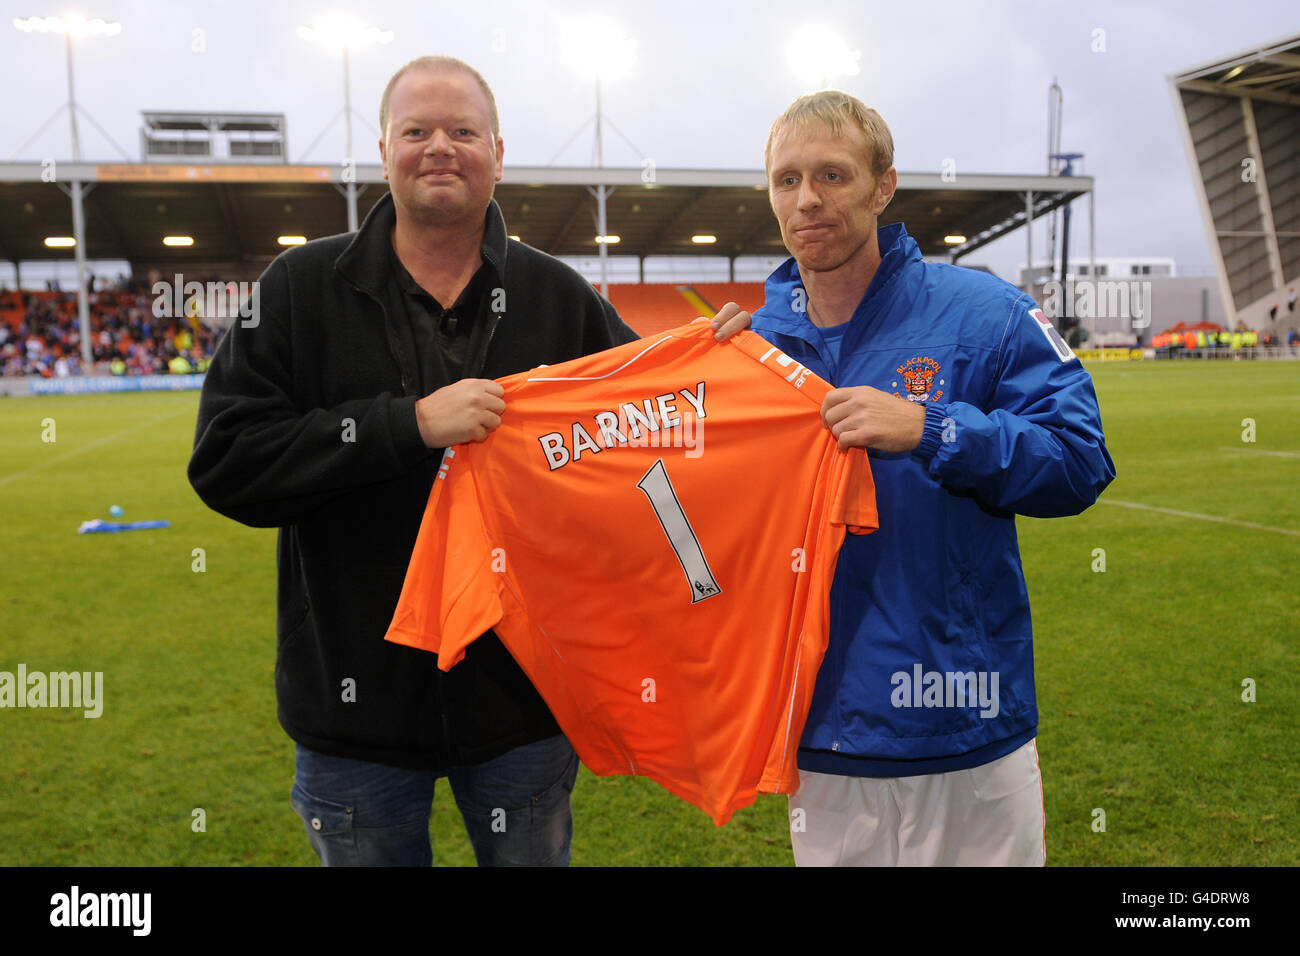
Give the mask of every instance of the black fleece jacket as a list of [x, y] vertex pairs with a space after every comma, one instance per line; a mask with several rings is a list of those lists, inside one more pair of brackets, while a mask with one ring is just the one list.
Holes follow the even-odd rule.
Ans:
[[[203, 386], [189, 478], [198, 495], [214, 510], [250, 526], [279, 528], [276, 690], [280, 723], [294, 740], [319, 752], [405, 767], [435, 769], [483, 761], [560, 731], [548, 709], [494, 634], [476, 641], [466, 659], [446, 675], [436, 669], [436, 656], [384, 641], [440, 457], [424, 445], [416, 424], [415, 401], [449, 382], [421, 383], [410, 326], [389, 282], [394, 205], [385, 195], [356, 233], [317, 240], [281, 254], [259, 279], [256, 315], [236, 321], [219, 346]], [[492, 272], [488, 304], [471, 335], [463, 376], [495, 378], [599, 351], [637, 338], [585, 279], [553, 257], [509, 239], [496, 201], [488, 207], [482, 256]]]

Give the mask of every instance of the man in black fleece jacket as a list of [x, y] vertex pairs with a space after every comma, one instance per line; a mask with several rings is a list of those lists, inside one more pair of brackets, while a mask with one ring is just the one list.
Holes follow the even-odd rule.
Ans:
[[[443, 675], [432, 655], [384, 641], [443, 447], [486, 437], [505, 406], [494, 378], [604, 350], [638, 337], [584, 279], [557, 260], [509, 238], [492, 188], [502, 175], [503, 146], [492, 92], [477, 71], [451, 58], [425, 57], [395, 73], [381, 101], [382, 154], [391, 192], [375, 205], [358, 232], [314, 241], [280, 255], [260, 278], [254, 317], [235, 324], [217, 350], [203, 389], [189, 477], [197, 493], [214, 510], [252, 526], [279, 528], [276, 688], [280, 723], [298, 745], [293, 801], [320, 860], [327, 865], [430, 865], [428, 825], [435, 779], [448, 775], [479, 864], [567, 865], [572, 828], [569, 801], [578, 761], [543, 701], [494, 635], [484, 635], [458, 667]], [[714, 322], [720, 339], [747, 325], [748, 316], [728, 308]]]

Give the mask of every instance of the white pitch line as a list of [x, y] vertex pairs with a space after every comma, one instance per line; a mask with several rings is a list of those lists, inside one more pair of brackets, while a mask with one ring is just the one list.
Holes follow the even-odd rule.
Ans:
[[1292, 458], [1300, 458], [1300, 452], [1278, 451], [1266, 450], [1232, 446], [1218, 446], [1218, 450], [1230, 451], [1254, 454], [1278, 456]]
[[1155, 512], [1181, 517], [1208, 521], [1251, 529], [1271, 532], [1300, 538], [1300, 531], [1241, 521], [1210, 515], [1178, 510], [1132, 502], [1122, 501], [1103, 497], [1099, 499], [1099, 503]]
[[123, 436], [182, 414], [196, 414], [194, 409], [184, 409], [165, 414], [96, 440], [78, 448], [6, 476], [0, 479], [0, 487], [32, 473], [84, 453], [94, 448]]

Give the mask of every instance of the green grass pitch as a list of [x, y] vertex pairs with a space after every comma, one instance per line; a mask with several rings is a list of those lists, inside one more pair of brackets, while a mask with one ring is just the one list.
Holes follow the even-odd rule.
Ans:
[[[1300, 859], [1294, 813], [1300, 778], [1300, 667], [1300, 362], [1148, 363], [1093, 364], [1109, 445], [1120, 475], [1097, 506], [1078, 518], [1018, 521], [1034, 616], [1049, 865], [1295, 865]], [[273, 714], [275, 532], [245, 528], [205, 509], [184, 479], [198, 395], [179, 393], [0, 400], [0, 671], [103, 671], [105, 703], [100, 719], [57, 709], [0, 709], [0, 865], [312, 865], [316, 862], [289, 802], [293, 749]], [[766, 795], [722, 828], [645, 779], [592, 777], [584, 768], [575, 792], [574, 865], [789, 865], [786, 798]], [[473, 863], [448, 786], [441, 785], [432, 826], [438, 865]], [[79, 537], [76, 527], [118, 504], [127, 520], [171, 519], [170, 529]], [[205, 829], [194, 830], [195, 809], [204, 811]], [[192, 570], [200, 547], [206, 571]]]

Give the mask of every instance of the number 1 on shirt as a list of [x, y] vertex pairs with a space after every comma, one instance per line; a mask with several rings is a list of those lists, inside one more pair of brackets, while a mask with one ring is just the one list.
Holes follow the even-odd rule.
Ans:
[[637, 486], [647, 497], [691, 586], [692, 605], [720, 593], [720, 589], [713, 575], [693, 529], [684, 511], [668, 476], [661, 458], [641, 478]]

